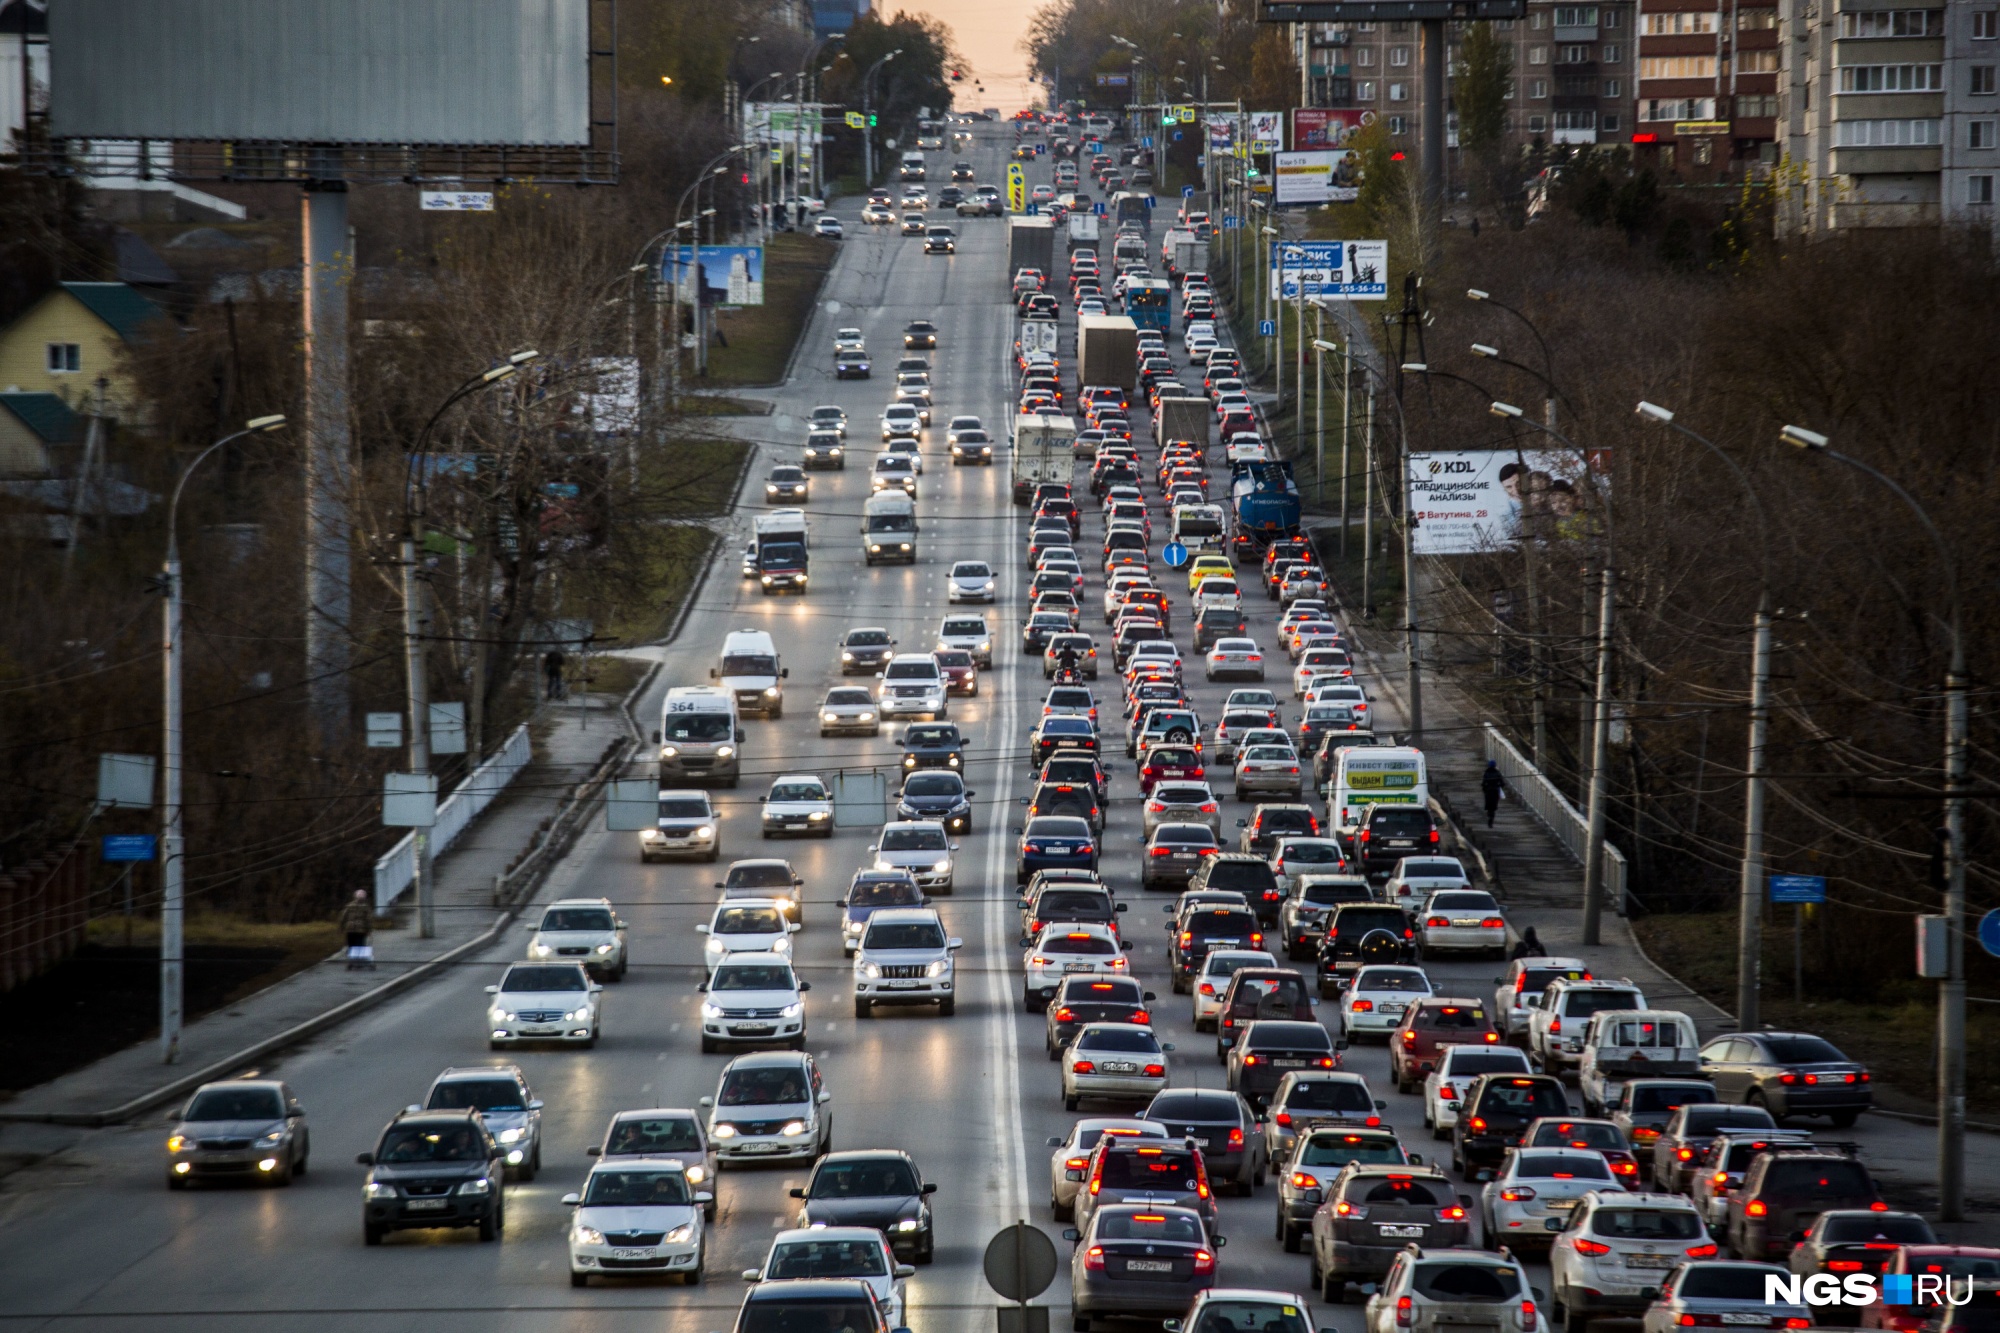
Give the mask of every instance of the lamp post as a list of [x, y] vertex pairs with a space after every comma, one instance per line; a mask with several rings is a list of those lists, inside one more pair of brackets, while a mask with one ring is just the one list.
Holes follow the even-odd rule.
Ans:
[[[1553, 428], [1556, 424], [1552, 360], [1547, 344], [1532, 321], [1517, 309], [1498, 300], [1482, 289], [1468, 288], [1467, 293], [1468, 300], [1491, 305], [1511, 315], [1526, 327], [1539, 346], [1544, 364], [1544, 373], [1539, 377], [1549, 392], [1545, 400], [1544, 424]], [[1475, 353], [1487, 355], [1476, 344]]]
[[203, 462], [226, 446], [248, 435], [271, 432], [287, 424], [283, 414], [250, 419], [242, 429], [220, 438], [193, 459], [177, 479], [168, 508], [167, 542], [163, 567], [163, 697], [160, 862], [161, 868], [160, 1007], [162, 1063], [176, 1062], [184, 1014], [184, 845], [182, 779], [183, 753], [183, 652], [181, 629], [183, 610], [182, 568], [177, 543], [177, 508], [188, 480]]
[[[676, 205], [674, 228], [662, 235], [673, 235], [677, 247], [679, 232], [684, 229], [692, 231], [691, 264], [682, 266], [676, 249], [671, 322], [674, 326], [673, 391], [678, 396], [680, 363], [679, 340], [679, 309], [683, 270], [688, 267], [699, 273], [700, 257], [700, 211], [690, 218], [683, 219], [682, 215], [692, 197], [698, 209], [698, 191], [702, 185], [725, 171], [722, 164], [739, 151], [748, 151], [748, 142], [728, 149], [710, 160], [683, 191]], [[705, 340], [702, 336], [702, 322], [699, 285], [697, 281], [693, 305], [694, 322], [697, 338], [697, 367], [705, 371]]]
[[864, 125], [864, 189], [873, 188], [875, 174], [873, 149], [874, 131], [872, 111], [872, 85], [875, 75], [890, 61], [902, 54], [902, 48], [897, 48], [881, 57], [868, 67], [862, 81]]
[[[1315, 455], [1316, 503], [1324, 508], [1324, 430], [1323, 407], [1324, 385], [1324, 354], [1341, 352], [1339, 345], [1316, 337], [1311, 344], [1315, 361]], [[1342, 542], [1344, 555], [1345, 533], [1346, 456], [1343, 448], [1342, 471], [1343, 525]]]
[[1826, 457], [1873, 478], [1892, 493], [1910, 510], [1933, 543], [1945, 572], [1949, 613], [1950, 655], [1945, 685], [1946, 721], [1944, 764], [1944, 912], [1947, 942], [1947, 974], [1940, 984], [1938, 1024], [1937, 1153], [1941, 1220], [1963, 1221], [1965, 1204], [1965, 1002], [1964, 929], [1966, 868], [1965, 831], [1965, 780], [1969, 739], [1968, 692], [1961, 597], [1956, 563], [1942, 534], [1922, 505], [1902, 486], [1870, 464], [1830, 448], [1829, 437], [1794, 425], [1783, 426], [1780, 439], [1812, 456]]
[[[770, 128], [768, 116], [758, 135], [752, 135], [747, 109], [757, 93], [765, 84], [785, 79], [789, 75], [780, 71], [765, 75], [752, 84], [744, 95], [745, 108], [743, 130], [744, 146], [752, 152], [757, 171], [757, 188], [760, 241], [768, 241], [772, 230], [772, 205], [782, 187], [782, 166], [779, 180], [774, 184], [769, 162]], [[705, 178], [698, 175], [697, 185]]]

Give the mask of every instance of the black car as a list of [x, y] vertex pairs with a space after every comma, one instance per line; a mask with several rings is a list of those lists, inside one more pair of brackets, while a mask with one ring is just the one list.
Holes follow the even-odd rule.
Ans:
[[1224, 1089], [1170, 1088], [1156, 1094], [1141, 1118], [1166, 1126], [1170, 1139], [1190, 1138], [1200, 1150], [1212, 1184], [1219, 1189], [1230, 1185], [1247, 1197], [1263, 1182], [1269, 1165], [1256, 1113], [1238, 1093]]
[[1110, 890], [1099, 883], [1059, 880], [1048, 877], [1062, 872], [1044, 871], [1034, 877], [1039, 883], [1021, 896], [1023, 948], [1029, 947], [1047, 925], [1058, 923], [1104, 924], [1118, 934], [1117, 915], [1125, 910], [1123, 905], [1114, 903]]
[[1206, 653], [1219, 639], [1244, 636], [1248, 623], [1240, 611], [1217, 606], [1211, 606], [1199, 612], [1194, 620], [1194, 651]]
[[1237, 891], [1242, 893], [1257, 915], [1259, 921], [1267, 926], [1275, 926], [1283, 900], [1283, 893], [1268, 862], [1260, 857], [1237, 852], [1221, 854], [1208, 859], [1189, 881], [1189, 889]]
[[966, 788], [962, 776], [952, 769], [912, 771], [906, 778], [898, 797], [897, 818], [903, 820], [935, 820], [943, 823], [950, 834], [970, 834], [973, 830], [972, 798], [977, 792]]
[[1186, 994], [1201, 963], [1212, 948], [1259, 950], [1263, 948], [1263, 936], [1260, 922], [1254, 913], [1244, 908], [1218, 906], [1197, 908], [1184, 913], [1180, 921], [1168, 925], [1170, 931], [1168, 954], [1174, 992]]
[[733, 1328], [734, 1333], [771, 1333], [799, 1329], [837, 1329], [847, 1333], [892, 1333], [886, 1306], [876, 1298], [867, 1280], [858, 1278], [803, 1278], [762, 1282], [752, 1287], [744, 1300]]
[[1258, 1019], [1241, 1028], [1227, 1055], [1229, 1085], [1255, 1106], [1264, 1105], [1287, 1073], [1335, 1069], [1339, 1062], [1337, 1051], [1345, 1042], [1337, 1043], [1324, 1026], [1312, 1021]]
[[964, 770], [963, 738], [956, 724], [931, 722], [910, 725], [895, 743], [903, 752], [902, 766], [906, 773], [919, 769], [942, 768], [957, 772]]
[[476, 1110], [411, 1112], [400, 1115], [386, 1127], [374, 1151], [358, 1154], [357, 1163], [370, 1168], [364, 1188], [364, 1242], [378, 1246], [388, 1232], [409, 1229], [477, 1227], [482, 1241], [496, 1241], [504, 1227], [505, 1154]]
[[956, 186], [947, 185], [939, 190], [936, 203], [939, 208], [955, 208], [964, 199], [964, 192]]
[[870, 674], [882, 670], [894, 655], [897, 641], [885, 628], [865, 627], [849, 630], [841, 642], [841, 670], [843, 675]]
[[1572, 1113], [1563, 1084], [1556, 1076], [1506, 1073], [1479, 1074], [1464, 1093], [1452, 1133], [1453, 1168], [1470, 1177], [1476, 1172], [1489, 1172], [1499, 1165], [1507, 1150], [1516, 1146], [1529, 1122], [1542, 1117], [1569, 1117]]
[[[896, 1150], [829, 1152], [818, 1161], [806, 1186], [790, 1190], [791, 1197], [804, 1200], [795, 1224], [801, 1229], [819, 1226], [866, 1226], [881, 1230], [899, 1256], [923, 1265], [932, 1262], [935, 1242], [932, 1211], [927, 1197], [936, 1191], [936, 1184], [925, 1182], [910, 1155]], [[904, 1222], [916, 1223], [905, 1230]]]
[[1868, 1169], [1847, 1153], [1857, 1145], [1806, 1144], [1790, 1145], [1775, 1143], [1752, 1160], [1740, 1187], [1728, 1198], [1726, 1232], [1728, 1244], [1736, 1255], [1745, 1259], [1783, 1262], [1822, 1213], [1838, 1210], [1881, 1212], [1888, 1210]]
[[1318, 947], [1321, 998], [1334, 998], [1358, 969], [1369, 964], [1414, 963], [1420, 959], [1420, 945], [1408, 914], [1400, 907], [1386, 904], [1348, 903], [1334, 908]]
[[1065, 978], [1046, 1011], [1045, 1047], [1049, 1060], [1056, 1060], [1084, 1025], [1091, 1023], [1116, 1023], [1149, 1026], [1152, 1021], [1149, 1005], [1157, 998], [1135, 979], [1097, 975], [1083, 975]]
[[1088, 820], [1094, 830], [1102, 832], [1104, 821], [1103, 808], [1094, 789], [1088, 785], [1069, 782], [1043, 782], [1038, 784], [1033, 794], [1027, 801], [1029, 818], [1050, 814], [1071, 815]]
[[937, 328], [933, 322], [926, 320], [917, 320], [906, 325], [903, 337], [903, 345], [907, 348], [933, 349], [937, 347]]
[[1215, 1018], [1218, 1058], [1226, 1062], [1228, 1053], [1237, 1036], [1248, 1024], [1261, 1020], [1315, 1020], [1315, 1005], [1307, 981], [1297, 972], [1287, 968], [1251, 967], [1232, 972], [1219, 1000]]
[[1038, 767], [1038, 781], [1045, 783], [1067, 783], [1088, 785], [1093, 788], [1101, 806], [1108, 800], [1109, 778], [1095, 754], [1074, 750], [1057, 750]]
[[1195, 1296], [1215, 1286], [1219, 1240], [1211, 1236], [1203, 1217], [1189, 1209], [1146, 1205], [1105, 1207], [1093, 1213], [1084, 1229], [1066, 1228], [1065, 1238], [1075, 1242], [1071, 1258], [1071, 1299], [1074, 1328], [1088, 1333], [1094, 1318], [1143, 1319], [1155, 1323], [1184, 1311]]
[[1417, 806], [1393, 806], [1377, 804], [1371, 807], [1368, 816], [1355, 835], [1356, 851], [1361, 859], [1363, 874], [1389, 873], [1405, 857], [1438, 851], [1440, 832], [1428, 809]]
[[1047, 869], [1076, 867], [1096, 871], [1099, 851], [1094, 831], [1085, 819], [1065, 816], [1042, 816], [1030, 820], [1018, 829], [1016, 872], [1016, 884], [1025, 885], [1036, 872]]
[[1043, 718], [1030, 735], [1030, 766], [1037, 769], [1057, 750], [1081, 750], [1095, 755], [1099, 748], [1099, 740], [1095, 726], [1088, 719], [1071, 716], [1049, 716]]
[[[1258, 804], [1247, 820], [1239, 821], [1241, 851], [1268, 857], [1281, 837], [1320, 837], [1320, 825], [1316, 814], [1309, 805], [1294, 803]], [[1274, 919], [1281, 901], [1282, 897], [1267, 901], [1265, 907]]]

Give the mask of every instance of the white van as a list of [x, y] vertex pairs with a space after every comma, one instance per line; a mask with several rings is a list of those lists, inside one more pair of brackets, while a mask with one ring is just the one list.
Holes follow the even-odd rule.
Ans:
[[1329, 819], [1342, 846], [1352, 852], [1355, 834], [1367, 817], [1370, 806], [1380, 804], [1428, 806], [1427, 766], [1423, 751], [1409, 746], [1377, 746], [1342, 749], [1328, 792]]
[[920, 152], [910, 151], [903, 154], [899, 163], [899, 178], [905, 182], [922, 181], [926, 179], [926, 167], [924, 155]]
[[1171, 540], [1181, 543], [1192, 552], [1224, 550], [1227, 539], [1227, 517], [1221, 505], [1177, 505], [1172, 511], [1171, 526]]
[[782, 716], [783, 706], [781, 681], [788, 676], [788, 670], [782, 667], [774, 640], [767, 631], [744, 629], [730, 633], [725, 639], [719, 667], [711, 668], [710, 675], [733, 698], [740, 712], [760, 712], [772, 720]]
[[740, 769], [740, 745], [742, 738], [735, 696], [726, 689], [698, 686], [669, 688], [662, 705], [661, 723], [653, 738], [659, 749], [660, 782], [663, 787], [675, 786], [677, 781], [714, 782], [736, 787]]
[[874, 494], [865, 502], [861, 526], [863, 552], [866, 564], [871, 565], [886, 561], [914, 564], [916, 560], [916, 538], [918, 529], [914, 500], [905, 492], [894, 490]]
[[1578, 1067], [1578, 1083], [1587, 1116], [1603, 1116], [1619, 1101], [1624, 1082], [1634, 1078], [1699, 1077], [1699, 1038], [1695, 1022], [1683, 1012], [1659, 1010], [1607, 1010], [1590, 1015]]

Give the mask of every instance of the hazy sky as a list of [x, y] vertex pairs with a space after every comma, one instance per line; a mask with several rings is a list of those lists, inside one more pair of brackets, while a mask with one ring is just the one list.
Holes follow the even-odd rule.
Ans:
[[892, 16], [897, 12], [919, 13], [940, 19], [951, 28], [958, 50], [972, 63], [970, 74], [985, 84], [983, 99], [972, 90], [970, 76], [958, 97], [961, 107], [996, 107], [1008, 113], [1030, 103], [1032, 90], [1027, 80], [1026, 58], [1019, 47], [1032, 15], [1041, 7], [1042, 0], [875, 0], [877, 12]]

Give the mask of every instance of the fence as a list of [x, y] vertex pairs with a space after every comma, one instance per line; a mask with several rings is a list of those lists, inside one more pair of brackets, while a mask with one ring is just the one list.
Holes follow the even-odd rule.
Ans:
[[[1485, 757], [1496, 763], [1510, 792], [1526, 806], [1580, 865], [1584, 863], [1588, 841], [1588, 821], [1539, 770], [1534, 767], [1490, 722], [1483, 726]], [[1604, 846], [1605, 896], [1620, 915], [1627, 915], [1627, 862], [1622, 852], [1607, 840]]]
[[[533, 748], [527, 724], [520, 725], [508, 738], [500, 750], [482, 764], [436, 808], [436, 823], [429, 831], [433, 841], [433, 856], [441, 855], [529, 763]], [[383, 913], [413, 884], [415, 875], [415, 838], [411, 833], [396, 843], [374, 865], [374, 902], [377, 913]]]
[[39, 858], [0, 875], [0, 992], [11, 990], [51, 967], [83, 943], [89, 912], [90, 874], [89, 859], [80, 842], [73, 845], [53, 864]]

